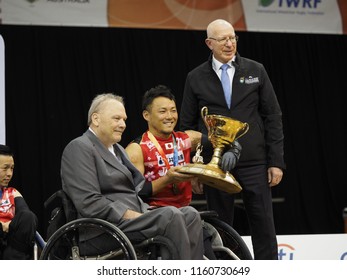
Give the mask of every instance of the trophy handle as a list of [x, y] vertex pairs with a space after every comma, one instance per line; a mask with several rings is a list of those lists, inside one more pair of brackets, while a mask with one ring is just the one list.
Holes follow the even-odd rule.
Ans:
[[241, 134], [236, 136], [234, 140], [238, 139], [239, 138], [248, 132], [249, 128], [249, 124], [248, 123], [244, 123], [244, 125], [242, 129], [242, 133]]
[[205, 124], [205, 125], [209, 131], [209, 127], [208, 124], [206, 120], [206, 117], [208, 113], [208, 109], [205, 105], [201, 110], [201, 116]]
[[205, 118], [208, 113], [208, 109], [205, 105], [201, 110], [201, 115], [204, 120]]

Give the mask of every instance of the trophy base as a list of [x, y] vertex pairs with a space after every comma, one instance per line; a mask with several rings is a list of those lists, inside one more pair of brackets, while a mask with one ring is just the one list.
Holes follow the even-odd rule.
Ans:
[[241, 192], [242, 188], [238, 182], [235, 179], [229, 172], [225, 173], [219, 168], [213, 165], [205, 164], [194, 163], [196, 164], [188, 164], [181, 167], [176, 171], [181, 173], [188, 174], [198, 177], [200, 182], [207, 185], [221, 190], [231, 194], [237, 193]]

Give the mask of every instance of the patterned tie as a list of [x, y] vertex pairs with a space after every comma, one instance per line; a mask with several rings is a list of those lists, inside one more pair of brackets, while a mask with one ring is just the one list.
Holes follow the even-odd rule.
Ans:
[[228, 107], [229, 109], [231, 105], [231, 92], [230, 81], [229, 76], [227, 70], [231, 67], [227, 64], [223, 64], [220, 68], [222, 69], [221, 80], [221, 81], [223, 88], [225, 97]]

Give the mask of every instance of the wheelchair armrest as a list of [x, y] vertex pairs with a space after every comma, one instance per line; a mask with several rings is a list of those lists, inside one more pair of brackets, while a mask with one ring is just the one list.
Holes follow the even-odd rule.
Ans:
[[48, 208], [51, 203], [52, 205], [52, 201], [53, 203], [57, 198], [61, 199], [61, 201], [65, 202], [69, 199], [68, 198], [65, 192], [61, 189], [57, 191], [50, 196], [44, 203], [44, 207], [47, 208]]
[[44, 208], [48, 208], [48, 207], [58, 196], [58, 192], [60, 191], [58, 191], [54, 193], [44, 202]]
[[63, 208], [66, 219], [67, 222], [73, 220], [77, 218], [77, 212], [75, 208], [73, 203], [65, 192], [61, 189], [52, 194], [44, 203], [44, 207], [47, 209], [50, 205], [54, 204], [52, 203], [58, 199], [59, 199], [60, 202], [58, 207]]
[[202, 220], [206, 219], [207, 218], [218, 218], [218, 215], [216, 211], [210, 210], [208, 211], [199, 211], [200, 216]]

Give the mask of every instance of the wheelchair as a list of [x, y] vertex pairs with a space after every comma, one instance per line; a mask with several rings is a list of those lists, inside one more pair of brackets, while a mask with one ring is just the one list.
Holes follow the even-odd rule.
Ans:
[[[178, 253], [172, 242], [168, 239], [162, 236], [158, 236], [150, 238], [146, 238], [140, 233], [124, 233], [116, 226], [104, 220], [93, 218], [77, 218], [77, 214], [72, 202], [62, 189], [50, 196], [45, 203], [45, 209], [51, 209], [51, 217], [47, 231], [47, 241], [37, 234], [38, 245], [39, 249], [37, 254], [41, 260], [115, 260], [119, 259], [124, 260], [155, 260], [162, 259], [165, 253], [165, 259], [178, 259]], [[244, 260], [249, 260], [253, 259], [251, 254], [247, 246], [240, 235], [229, 225], [219, 220], [216, 213], [209, 211], [200, 212], [203, 223], [203, 227], [209, 232], [212, 237], [212, 248], [217, 259]], [[100, 250], [100, 244], [105, 246]]]

